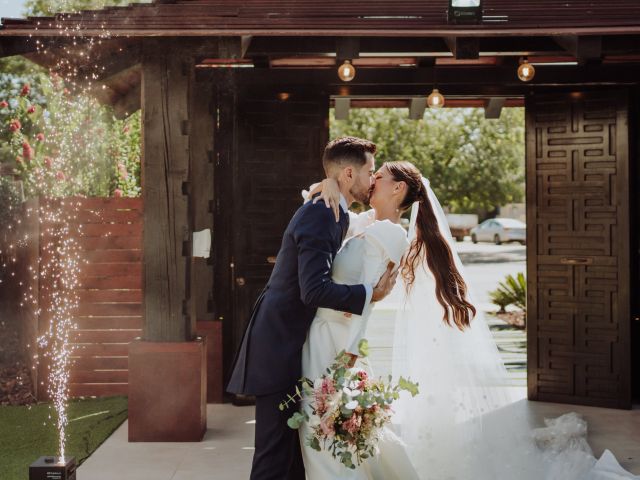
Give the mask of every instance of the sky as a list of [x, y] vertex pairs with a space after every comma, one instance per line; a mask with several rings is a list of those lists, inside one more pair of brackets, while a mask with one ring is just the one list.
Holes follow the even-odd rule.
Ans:
[[22, 17], [22, 13], [24, 9], [25, 0], [0, 0], [0, 17]]

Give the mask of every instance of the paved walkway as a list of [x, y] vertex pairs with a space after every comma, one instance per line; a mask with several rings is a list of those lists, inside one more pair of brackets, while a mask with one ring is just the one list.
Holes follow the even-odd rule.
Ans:
[[[84, 480], [233, 480], [248, 479], [253, 451], [254, 407], [236, 407], [228, 405], [208, 405], [208, 430], [203, 441], [198, 443], [127, 443], [127, 421], [78, 469], [78, 478]], [[544, 417], [554, 417], [570, 411], [575, 411], [584, 415], [589, 424], [589, 441], [597, 457], [606, 448], [610, 449], [628, 470], [640, 475], [640, 406], [631, 411], [625, 411], [534, 402], [526, 401], [526, 348], [524, 331], [511, 328], [496, 318], [486, 317], [511, 373], [516, 380], [518, 398], [522, 399], [511, 406], [514, 415], [526, 415], [532, 428], [542, 426]], [[496, 309], [488, 303], [488, 293], [506, 274], [524, 270], [524, 248], [517, 245], [497, 246], [464, 242], [457, 247], [463, 256], [472, 287], [478, 296], [483, 310]], [[377, 375], [386, 375], [390, 368], [393, 334], [394, 304], [399, 300], [392, 297], [376, 306], [370, 322], [368, 338], [371, 348], [371, 364]]]
[[[127, 421], [88, 459], [78, 468], [78, 478], [84, 480], [237, 480], [248, 479], [253, 451], [253, 407], [235, 407], [229, 404], [208, 406], [208, 430], [202, 443], [127, 443]], [[553, 417], [569, 411], [576, 411], [584, 415], [589, 424], [589, 441], [597, 457], [606, 448], [610, 449], [628, 470], [640, 475], [640, 407], [632, 411], [625, 411], [523, 401], [513, 404], [514, 414], [525, 410], [533, 426], [543, 426], [543, 417]]]

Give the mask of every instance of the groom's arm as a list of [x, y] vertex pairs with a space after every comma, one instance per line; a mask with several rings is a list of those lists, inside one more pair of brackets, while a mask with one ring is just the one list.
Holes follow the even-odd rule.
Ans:
[[317, 308], [328, 308], [360, 315], [371, 298], [373, 287], [361, 285], [345, 285], [335, 284], [331, 279], [331, 272], [335, 246], [340, 244], [341, 237], [336, 238], [336, 224], [331, 210], [326, 208], [323, 203], [308, 206], [302, 214], [294, 231], [294, 238], [298, 251], [298, 276], [301, 299], [305, 305]]

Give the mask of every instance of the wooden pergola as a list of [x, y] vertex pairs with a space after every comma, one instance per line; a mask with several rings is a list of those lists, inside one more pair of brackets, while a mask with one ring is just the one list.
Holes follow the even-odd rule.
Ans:
[[[204, 432], [205, 375], [220, 388], [248, 320], [252, 303], [269, 276], [287, 220], [299, 204], [299, 189], [321, 175], [319, 158], [328, 136], [329, 109], [337, 100], [342, 107], [409, 107], [412, 118], [422, 118], [426, 96], [435, 85], [447, 96], [447, 106], [484, 106], [487, 117], [498, 117], [503, 107], [526, 106], [527, 197], [528, 361], [529, 399], [626, 408], [640, 392], [639, 208], [638, 117], [640, 70], [640, 4], [634, 0], [617, 0], [601, 4], [588, 1], [483, 1], [483, 21], [476, 25], [450, 25], [445, 1], [339, 0], [158, 0], [152, 3], [45, 18], [4, 20], [0, 35], [0, 55], [24, 55], [42, 65], [74, 72], [79, 82], [92, 80], [96, 96], [123, 116], [142, 108], [144, 123], [143, 197], [144, 203], [144, 337], [131, 344], [129, 357], [130, 439], [194, 440]], [[191, 258], [191, 232], [206, 228], [213, 229], [212, 255], [209, 260]], [[516, 68], [525, 56], [537, 68], [534, 79], [526, 83], [517, 79]], [[348, 59], [358, 68], [354, 81], [340, 81], [336, 67]], [[223, 362], [206, 363], [205, 349], [223, 353]], [[208, 331], [207, 346], [196, 337]], [[162, 401], [173, 390], [183, 394]]]

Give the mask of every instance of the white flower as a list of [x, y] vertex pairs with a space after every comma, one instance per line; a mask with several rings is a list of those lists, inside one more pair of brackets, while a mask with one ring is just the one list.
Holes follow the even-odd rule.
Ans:
[[309, 418], [308, 423], [311, 428], [314, 428], [319, 426], [320, 424], [320, 418], [316, 415], [310, 415]]
[[358, 402], [355, 400], [353, 400], [345, 404], [345, 408], [350, 410], [354, 410], [358, 405]]

